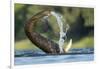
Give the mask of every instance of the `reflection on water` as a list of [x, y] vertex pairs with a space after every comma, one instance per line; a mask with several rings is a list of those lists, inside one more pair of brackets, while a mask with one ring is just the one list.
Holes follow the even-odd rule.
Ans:
[[[72, 49], [68, 52], [70, 53], [73, 53], [74, 51], [75, 54], [59, 55], [47, 55], [41, 51], [36, 52], [34, 51], [16, 51], [15, 53], [15, 57], [14, 62], [15, 60], [15, 65], [19, 65], [34, 64], [41, 64], [56, 63], [62, 63], [73, 62], [88, 61], [93, 61], [94, 57], [94, 53], [93, 55], [94, 49], [92, 48], [88, 48], [90, 49]], [[82, 54], [79, 54], [80, 52]], [[77, 52], [78, 54], [76, 54]]]

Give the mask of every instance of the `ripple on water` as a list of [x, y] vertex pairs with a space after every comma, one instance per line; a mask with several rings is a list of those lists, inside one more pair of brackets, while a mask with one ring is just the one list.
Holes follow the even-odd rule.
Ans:
[[93, 61], [94, 57], [94, 55], [92, 54], [85, 54], [81, 55], [63, 55], [57, 56], [59, 55], [55, 56], [46, 56], [32, 57], [16, 57], [15, 60], [15, 65], [20, 65], [33, 64], [44, 64], [53, 63], [57, 63], [64, 62], [62, 63], [69, 62], [74, 62], [87, 61]]

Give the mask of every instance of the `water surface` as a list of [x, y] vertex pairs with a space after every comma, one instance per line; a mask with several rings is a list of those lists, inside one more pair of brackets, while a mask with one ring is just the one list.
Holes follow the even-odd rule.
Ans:
[[33, 64], [42, 64], [55, 63], [61, 63], [74, 62], [87, 61], [93, 61], [94, 55], [92, 54], [78, 54], [76, 55], [61, 55], [57, 56], [59, 55], [54, 56], [50, 55], [52, 56], [42, 56], [28, 57], [15, 57], [15, 65], [20, 65]]

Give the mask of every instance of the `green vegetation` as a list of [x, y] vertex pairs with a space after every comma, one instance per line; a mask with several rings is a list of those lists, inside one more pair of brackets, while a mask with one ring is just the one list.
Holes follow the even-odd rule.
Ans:
[[15, 43], [15, 50], [27, 50], [38, 49], [35, 45], [33, 45], [27, 38], [26, 40], [22, 40]]
[[92, 37], [86, 37], [82, 39], [77, 42], [73, 43], [72, 48], [91, 48], [92, 47], [93, 49], [94, 45], [94, 38]]
[[[93, 49], [94, 45], [94, 38], [92, 37], [86, 37], [82, 39], [77, 42], [73, 43], [71, 48], [91, 48], [92, 47]], [[15, 43], [15, 49], [18, 50], [30, 50], [39, 49], [37, 47], [28, 40], [26, 39], [27, 40], [22, 40], [18, 42]], [[66, 46], [67, 44], [68, 43], [63, 44]]]
[[[93, 8], [89, 8], [73, 7], [67, 7], [51, 6], [41, 6], [37, 5], [21, 4], [15, 4], [15, 10], [14, 8], [15, 14], [15, 50], [25, 50], [38, 49], [35, 45], [31, 43], [25, 34], [24, 29], [24, 25], [28, 19], [37, 13], [43, 10], [48, 8], [60, 13], [61, 14], [62, 14], [66, 22], [64, 24], [64, 29], [67, 23], [68, 24], [70, 25], [70, 28], [68, 32], [68, 40], [67, 40], [66, 39], [65, 45], [68, 43], [66, 42], [71, 38], [73, 39], [73, 44], [72, 48], [87, 48], [94, 47], [94, 10]], [[60, 39], [58, 39], [59, 37], [59, 29], [57, 24], [56, 21], [55, 17], [51, 16], [49, 20], [49, 22], [45, 22], [41, 20], [41, 22], [39, 22], [36, 26], [36, 31], [43, 35], [44, 36], [56, 42]]]

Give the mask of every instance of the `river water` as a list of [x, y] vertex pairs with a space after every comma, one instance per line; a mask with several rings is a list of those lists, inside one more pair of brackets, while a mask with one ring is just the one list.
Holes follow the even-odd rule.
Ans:
[[[37, 54], [37, 52], [34, 56], [32, 53], [32, 50], [31, 53], [32, 55], [29, 55], [29, 51], [28, 50], [28, 54], [26, 50], [26, 53], [24, 50], [24, 55], [25, 54], [29, 56], [27, 56], [23, 55], [24, 56], [15, 56], [14, 62], [15, 60], [15, 65], [23, 65], [36, 64], [43, 64], [56, 63], [62, 63], [75, 62], [89, 61], [93, 61], [94, 59], [94, 54], [93, 53], [89, 53], [89, 52], [93, 52], [95, 50], [91, 49], [74, 49], [70, 52], [74, 53], [73, 52], [79, 53], [79, 52], [84, 54], [74, 54], [60, 55], [49, 55], [43, 56], [39, 55], [40, 53]], [[14, 54], [18, 55], [22, 55], [23, 53], [23, 52], [19, 51], [16, 51], [18, 52]], [[41, 54], [43, 54], [42, 51]], [[88, 54], [85, 53], [88, 52]]]

